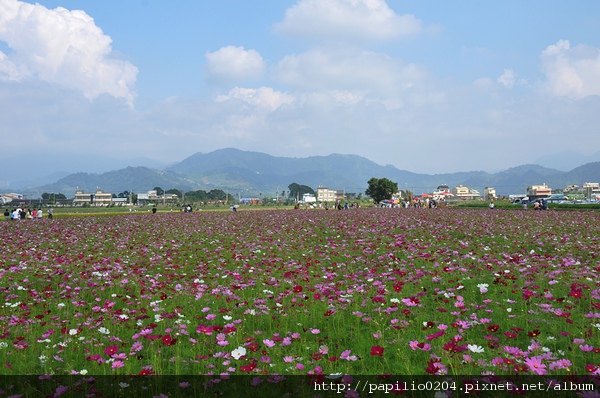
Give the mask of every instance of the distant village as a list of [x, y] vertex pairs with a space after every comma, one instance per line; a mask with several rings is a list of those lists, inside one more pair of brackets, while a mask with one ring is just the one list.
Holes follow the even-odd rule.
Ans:
[[[143, 193], [131, 194], [126, 197], [119, 197], [112, 193], [98, 189], [94, 192], [86, 192], [77, 189], [73, 198], [66, 198], [63, 194], [61, 198], [31, 199], [17, 193], [6, 193], [0, 194], [0, 205], [9, 207], [53, 205], [64, 206], [123, 206], [136, 204], [140, 206], [162, 204], [177, 204], [185, 201], [185, 197], [180, 197], [176, 194], [151, 190]], [[553, 189], [545, 184], [528, 186], [524, 194], [514, 194], [504, 198], [514, 203], [525, 203], [539, 199], [545, 199], [549, 202], [575, 202], [579, 201], [592, 202], [600, 201], [600, 184], [595, 182], [586, 182], [582, 186], [572, 185], [559, 189]], [[395, 193], [389, 202], [396, 203], [407, 200], [422, 199], [434, 200], [440, 202], [446, 202], [472, 200], [480, 200], [489, 201], [499, 199], [493, 187], [486, 187], [482, 193], [475, 189], [460, 185], [451, 188], [447, 185], [441, 183], [434, 192], [418, 193], [407, 190]], [[307, 204], [316, 203], [338, 203], [345, 200], [352, 200], [363, 195], [319, 186], [313, 194], [305, 194], [300, 198], [295, 198], [296, 201]], [[225, 201], [237, 202], [241, 204], [257, 204], [263, 202], [264, 198], [251, 197], [237, 198], [227, 195]], [[281, 201], [279, 197], [271, 199]]]

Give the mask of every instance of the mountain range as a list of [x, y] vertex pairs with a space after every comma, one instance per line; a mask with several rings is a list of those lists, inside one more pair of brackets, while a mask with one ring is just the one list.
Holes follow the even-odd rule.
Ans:
[[[429, 175], [402, 170], [390, 165], [382, 166], [360, 156], [336, 154], [298, 158], [277, 157], [262, 153], [228, 148], [206, 153], [197, 153], [175, 164], [159, 169], [141, 166], [131, 166], [101, 174], [81, 173], [55, 176], [54, 182], [22, 188], [20, 192], [31, 198], [40, 197], [43, 192], [63, 193], [72, 198], [76, 189], [92, 192], [99, 188], [106, 192], [119, 193], [125, 191], [140, 193], [159, 187], [166, 189], [176, 188], [185, 191], [221, 189], [237, 196], [246, 197], [262, 195], [271, 196], [286, 190], [290, 184], [295, 183], [312, 187], [325, 186], [331, 189], [344, 190], [349, 193], [364, 193], [369, 178], [387, 178], [398, 183], [400, 190], [408, 189], [417, 194], [434, 191], [441, 184], [452, 186], [462, 185], [482, 191], [486, 187], [494, 187], [498, 195], [525, 193], [528, 186], [545, 183], [554, 189], [563, 188], [570, 184], [582, 185], [586, 182], [598, 182], [600, 178], [600, 162], [590, 162], [566, 172], [533, 164], [523, 165], [494, 173], [475, 171]], [[50, 181], [50, 177], [46, 177], [45, 182]]]

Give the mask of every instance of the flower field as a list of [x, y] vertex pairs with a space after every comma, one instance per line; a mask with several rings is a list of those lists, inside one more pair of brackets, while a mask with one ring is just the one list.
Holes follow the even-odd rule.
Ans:
[[600, 214], [593, 212], [548, 212], [465, 209], [358, 209], [345, 211], [287, 210], [177, 213], [13, 221], [0, 222], [3, 249], [0, 262], [0, 375], [212, 375], [223, 378], [239, 375], [600, 375]]

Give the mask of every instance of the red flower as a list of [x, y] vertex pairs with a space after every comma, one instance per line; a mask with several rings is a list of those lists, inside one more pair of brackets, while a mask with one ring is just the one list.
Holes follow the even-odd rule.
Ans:
[[529, 371], [529, 367], [525, 364], [524, 363], [520, 364], [515, 364], [514, 367], [513, 366], [515, 372], [520, 373], [528, 372]]
[[436, 325], [432, 322], [429, 321], [424, 325], [423, 330], [429, 329], [434, 327]]
[[330, 309], [324, 313], [324, 315], [325, 317], [330, 316], [336, 313], [336, 310], [334, 309]]
[[247, 365], [245, 365], [240, 367], [240, 370], [244, 372], [249, 373], [256, 368], [256, 363], [251, 363]]
[[177, 339], [173, 339], [170, 335], [166, 335], [162, 336], [161, 340], [164, 345], [170, 346], [174, 345], [177, 341]]
[[114, 354], [118, 353], [119, 349], [119, 347], [115, 345], [110, 345], [112, 346], [108, 346], [104, 351], [105, 354], [109, 356], [111, 356]]
[[439, 331], [432, 334], [430, 334], [425, 338], [429, 341], [431, 341], [435, 339], [445, 335], [445, 331], [441, 330], [443, 331]]
[[493, 332], [491, 333], [498, 331], [500, 328], [500, 326], [496, 324], [493, 324], [487, 327], [488, 332]]
[[373, 356], [379, 356], [383, 357], [384, 352], [384, 348], [380, 346], [372, 346], [371, 349], [370, 355]]
[[528, 332], [528, 337], [537, 337], [541, 332], [539, 330], [535, 329], [535, 330]]
[[395, 292], [401, 292], [403, 288], [404, 283], [402, 282], [398, 282], [392, 286]]
[[597, 367], [595, 365], [591, 364], [587, 364], [585, 367], [585, 370], [591, 373], [597, 370]]
[[574, 289], [570, 291], [569, 296], [577, 298], [582, 298], [583, 294], [581, 289]]
[[528, 299], [535, 295], [535, 293], [530, 290], [526, 289], [523, 293], [522, 297], [523, 297], [524, 300], [530, 300]]
[[302, 292], [303, 291], [303, 287], [299, 285], [296, 285], [295, 287], [294, 285], [293, 292], [298, 293]]
[[431, 358], [431, 360], [427, 362], [427, 366], [425, 370], [427, 373], [432, 374], [436, 374], [439, 368], [434, 365], [439, 362]]

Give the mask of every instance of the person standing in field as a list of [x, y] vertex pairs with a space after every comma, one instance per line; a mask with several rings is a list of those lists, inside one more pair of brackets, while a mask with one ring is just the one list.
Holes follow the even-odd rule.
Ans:
[[38, 208], [37, 217], [38, 219], [42, 219], [43, 215], [43, 212], [41, 208], [39, 210]]
[[4, 212], [4, 216], [6, 221], [10, 220], [10, 216], [11, 214], [9, 210], [8, 211], [8, 207]]

